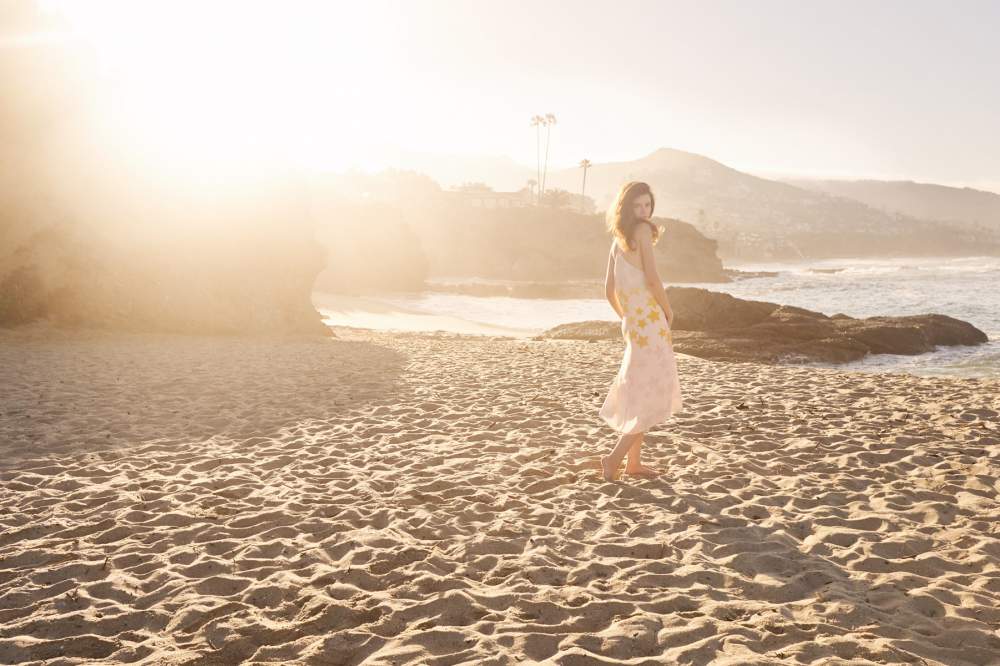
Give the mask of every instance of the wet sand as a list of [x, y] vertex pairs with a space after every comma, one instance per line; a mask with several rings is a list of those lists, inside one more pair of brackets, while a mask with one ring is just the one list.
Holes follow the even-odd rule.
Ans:
[[339, 330], [337, 339], [276, 340], [61, 332], [34, 326], [0, 335], [0, 663], [110, 663], [509, 664], [1000, 664], [1000, 382], [713, 362], [679, 354], [685, 410], [647, 436], [643, 462], [664, 472], [660, 478], [601, 481], [596, 464], [613, 439], [596, 414], [620, 360], [621, 344]]

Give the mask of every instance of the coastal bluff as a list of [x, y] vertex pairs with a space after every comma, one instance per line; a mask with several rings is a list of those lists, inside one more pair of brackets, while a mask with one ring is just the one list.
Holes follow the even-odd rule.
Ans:
[[[451, 200], [432, 183], [425, 199], [413, 196], [413, 205], [326, 201], [327, 193], [318, 185], [314, 198], [322, 203], [315, 204], [316, 234], [327, 250], [327, 264], [317, 280], [316, 289], [331, 293], [364, 293], [384, 291], [444, 291], [481, 296], [565, 297], [582, 289], [596, 292], [591, 285], [604, 278], [611, 240], [603, 215], [585, 214], [565, 209], [535, 206], [497, 209], [472, 208]], [[717, 242], [682, 220], [657, 217], [653, 221], [663, 229], [663, 236], [654, 248], [665, 281], [694, 283], [725, 283], [733, 280], [733, 272], [725, 269], [717, 253]], [[484, 284], [482, 280], [512, 284]]]
[[325, 263], [324, 248], [316, 241], [308, 204], [308, 190], [301, 174], [261, 159], [251, 150], [239, 164], [222, 170], [213, 159], [189, 160], [179, 165], [151, 151], [135, 150], [118, 136], [89, 101], [90, 64], [63, 51], [48, 53], [33, 49], [0, 49], [0, 99], [0, 137], [6, 156], [0, 168], [0, 328], [46, 321], [65, 328], [202, 334], [331, 335], [310, 302], [311, 287]]
[[[288, 335], [332, 336], [311, 303], [309, 292], [325, 261], [322, 247], [312, 238], [309, 221], [294, 192], [260, 186], [254, 193], [209, 193], [200, 201], [181, 201], [178, 197], [162, 196], [157, 199], [161, 210], [148, 210], [138, 218], [120, 210], [106, 217], [79, 216], [76, 222], [51, 223], [43, 214], [24, 228], [8, 227], [4, 235], [12, 241], [0, 258], [0, 327], [45, 321], [60, 327], [189, 334]], [[183, 212], [177, 217], [165, 209], [176, 206]]]
[[[799, 363], [810, 362], [845, 363], [858, 360], [870, 354], [898, 354], [913, 355], [933, 351], [936, 346], [973, 345], [988, 342], [986, 334], [969, 323], [941, 314], [855, 318], [842, 314], [827, 315], [796, 307], [743, 299], [699, 288], [669, 287], [667, 293], [675, 313], [673, 341], [675, 351], [711, 360], [775, 363]], [[611, 321], [586, 321], [561, 325], [543, 332], [537, 338], [561, 340], [605, 340], [621, 338], [620, 322]]]

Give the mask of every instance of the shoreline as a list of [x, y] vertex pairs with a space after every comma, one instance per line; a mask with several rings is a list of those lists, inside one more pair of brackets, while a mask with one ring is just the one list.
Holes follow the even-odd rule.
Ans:
[[[857, 319], [926, 317], [921, 326], [932, 322], [927, 313], [940, 313], [971, 324], [991, 338], [986, 344], [967, 347], [944, 344], [932, 352], [927, 344], [920, 355], [881, 355], [853, 361], [862, 372], [907, 372], [917, 376], [967, 376], [1000, 377], [1000, 331], [991, 299], [977, 300], [969, 296], [987, 285], [999, 266], [994, 259], [971, 258], [946, 263], [877, 260], [867, 261], [810, 263], [797, 267], [777, 265], [766, 268], [784, 268], [780, 278], [740, 280], [728, 285], [702, 285], [711, 292], [729, 295], [742, 301], [766, 301], [810, 310], [830, 316], [844, 313]], [[418, 311], [423, 322], [403, 325], [390, 321], [370, 323], [364, 319], [363, 307], [345, 317], [329, 316], [326, 323], [383, 328], [470, 330], [468, 326], [483, 326], [484, 321], [520, 330], [480, 332], [532, 336], [568, 323], [615, 319], [597, 284], [568, 283], [549, 290], [549, 299], [528, 298], [531, 290], [545, 290], [553, 285], [519, 284], [524, 298], [494, 297], [428, 291], [415, 294], [378, 294], [367, 297], [386, 306]], [[889, 334], [874, 345], [863, 339], [849, 343], [843, 352], [833, 340], [803, 343], [804, 356], [831, 362], [853, 359], [867, 345], [871, 351], [919, 351], [906, 348], [906, 335]], [[435, 312], [474, 321], [465, 328], [432, 321]], [[789, 342], [794, 342], [796, 331], [788, 329]], [[939, 338], [940, 342], [960, 342], [964, 340]], [[499, 288], [491, 282], [487, 291]], [[884, 287], [885, 298], [877, 297]], [[726, 352], [727, 357], [744, 355]], [[475, 290], [485, 286], [474, 282]]]

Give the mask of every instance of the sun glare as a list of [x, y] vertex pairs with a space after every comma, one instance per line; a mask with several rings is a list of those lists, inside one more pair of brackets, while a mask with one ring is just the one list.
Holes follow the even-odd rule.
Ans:
[[390, 104], [377, 83], [391, 68], [392, 23], [376, 5], [361, 3], [292, 2], [139, 2], [48, 0], [42, 8], [68, 19], [75, 40], [93, 55], [100, 79], [94, 90], [106, 129], [122, 147], [164, 163], [199, 167], [209, 170], [265, 160], [302, 167], [333, 170], [365, 162], [374, 138], [364, 133], [365, 108]]

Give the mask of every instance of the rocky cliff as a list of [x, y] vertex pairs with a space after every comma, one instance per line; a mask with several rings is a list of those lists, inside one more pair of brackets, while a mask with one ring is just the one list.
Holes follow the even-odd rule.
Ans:
[[[586, 215], [563, 209], [540, 207], [484, 209], [450, 201], [444, 192], [434, 196], [409, 196], [390, 201], [364, 202], [329, 201], [315, 207], [320, 237], [329, 251], [329, 263], [316, 288], [334, 292], [390, 289], [417, 290], [428, 288], [427, 279], [445, 277], [459, 282], [474, 278], [521, 282], [518, 293], [550, 297], [553, 291], [562, 293], [569, 282], [603, 280], [611, 240], [602, 215]], [[675, 219], [655, 218], [665, 232], [655, 248], [661, 275], [667, 282], [728, 282], [730, 278], [716, 253], [716, 242], [700, 234], [693, 226]], [[510, 287], [477, 285], [483, 295], [494, 295]]]

